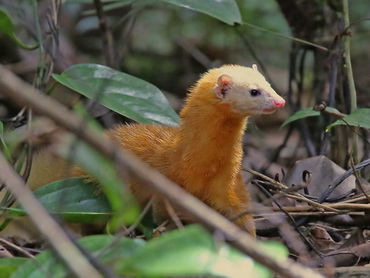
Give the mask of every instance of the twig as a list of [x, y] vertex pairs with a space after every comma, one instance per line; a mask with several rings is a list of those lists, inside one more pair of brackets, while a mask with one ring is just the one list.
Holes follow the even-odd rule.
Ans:
[[353, 173], [354, 173], [357, 184], [363, 194], [364, 194], [367, 199], [368, 203], [370, 203], [370, 197], [365, 190], [362, 184], [359, 176], [356, 170], [355, 171], [355, 167], [354, 162], [352, 157], [351, 156], [350, 162]]
[[[272, 226], [277, 228], [282, 239], [290, 249], [294, 251], [299, 254], [300, 260], [303, 264], [309, 259], [309, 255], [307, 246], [303, 243], [300, 236], [293, 228], [288, 222], [285, 217], [279, 213], [274, 212], [269, 208], [258, 203], [253, 205], [253, 210], [256, 212], [263, 212], [267, 214], [272, 214], [270, 215], [265, 215], [268, 217], [265, 218]], [[258, 232], [259, 234], [263, 234], [263, 230], [261, 228]], [[256, 223], [259, 219], [255, 219]], [[262, 217], [261, 220], [265, 220]]]
[[252, 169], [248, 168], [249, 169], [245, 168], [241, 169], [250, 173], [253, 175], [258, 176], [264, 179], [269, 182], [273, 185], [275, 185], [279, 190], [284, 189], [288, 189], [289, 187], [284, 184], [277, 181], [267, 176]]
[[[338, 210], [329, 207], [329, 206], [311, 200], [298, 193], [294, 192], [290, 194], [283, 192], [278, 193], [282, 194], [290, 198], [291, 198], [306, 202], [312, 205], [312, 206], [317, 207], [331, 211], [336, 212], [338, 212]], [[248, 172], [252, 174], [260, 177], [266, 180], [279, 188], [280, 191], [282, 189], [286, 190], [290, 188], [289, 187], [263, 174], [258, 172], [251, 169], [243, 169], [245, 168], [241, 169]]]
[[338, 209], [358, 210], [370, 210], [370, 204], [355, 204], [341, 203], [337, 203], [335, 204], [331, 204], [330, 207]]
[[[290, 213], [288, 213], [278, 201], [273, 199], [273, 201], [279, 208], [284, 215], [289, 219], [290, 219], [291, 225], [293, 225], [296, 231], [310, 248], [317, 254], [320, 256], [321, 256], [321, 252], [311, 243], [299, 228], [295, 220]], [[255, 181], [255, 184], [260, 187], [260, 188], [266, 196], [272, 198], [271, 194], [262, 186], [261, 187], [257, 181]]]
[[[26, 160], [23, 173], [22, 174], [22, 178], [26, 181], [27, 181], [31, 172], [32, 161], [33, 153], [33, 148], [30, 144], [26, 144]], [[27, 120], [28, 118], [27, 125], [27, 129], [28, 133], [30, 131], [32, 127], [31, 122], [32, 124], [32, 120], [33, 114], [31, 109], [28, 109], [28, 115]]]
[[339, 118], [342, 118], [348, 115], [343, 113], [342, 113], [329, 110], [326, 109], [326, 105], [323, 103], [318, 105], [317, 105], [312, 108], [314, 109], [312, 110], [319, 111], [323, 112], [329, 115], [332, 115]]
[[348, 0], [343, 0], [343, 11], [344, 17], [345, 31], [343, 39], [344, 41], [344, 48], [345, 54], [344, 52], [346, 66], [347, 76], [350, 94], [351, 100], [351, 112], [353, 112], [356, 108], [357, 110], [357, 95], [353, 75], [350, 52], [350, 31], [347, 29], [350, 27], [349, 14], [349, 9]]
[[6, 245], [10, 247], [15, 250], [16, 250], [20, 253], [21, 253], [25, 256], [29, 258], [34, 258], [34, 256], [22, 248], [2, 238], [0, 238], [0, 243], [2, 243], [2, 245]]
[[320, 45], [301, 39], [294, 37], [286, 35], [276, 32], [260, 27], [253, 24], [247, 23], [248, 22], [244, 22], [241, 24], [251, 27], [260, 31], [266, 32], [274, 35], [277, 36], [291, 40], [297, 42], [307, 45], [309, 45], [321, 50], [328, 51], [329, 51], [329, 49]]
[[[190, 194], [157, 171], [153, 169], [129, 152], [116, 146], [100, 133], [93, 131], [82, 124], [82, 119], [69, 111], [66, 108], [54, 101], [37, 93], [32, 87], [1, 66], [0, 67], [0, 83], [4, 93], [19, 104], [26, 104], [38, 112], [46, 115], [57, 123], [80, 137], [102, 154], [114, 160], [119, 168], [129, 169], [134, 174], [144, 183], [182, 209], [188, 212], [200, 222], [214, 230], [218, 230], [223, 232], [227, 238], [234, 239], [231, 244], [247, 254], [258, 262], [268, 267], [275, 272], [285, 277], [292, 278], [304, 277], [309, 278], [322, 277], [322, 275], [311, 269], [301, 265], [289, 259], [278, 261], [273, 257], [262, 250], [259, 244], [246, 233], [227, 219]], [[38, 216], [35, 221], [39, 220], [40, 216]], [[63, 246], [64, 251], [68, 249]]]
[[[283, 209], [287, 211], [292, 213], [297, 212], [306, 212], [311, 213], [309, 212], [316, 213], [331, 213], [335, 214], [350, 213], [349, 211], [338, 211], [340, 210], [334, 211], [321, 211], [323, 210], [318, 211], [314, 211], [312, 206], [307, 205], [305, 206], [298, 206], [290, 207], [292, 206], [286, 207], [284, 205]], [[272, 207], [270, 208], [274, 211], [279, 211], [280, 209], [276, 207]]]
[[94, 0], [94, 3], [97, 14], [99, 21], [100, 28], [102, 32], [102, 36], [103, 44], [102, 50], [105, 56], [105, 60], [108, 66], [113, 67], [111, 68], [116, 68], [115, 54], [114, 56], [113, 38], [111, 33], [108, 27], [102, 4], [100, 0]]
[[[313, 211], [309, 212], [290, 212], [288, 213], [292, 216], [331, 216], [340, 214], [353, 215], [359, 216], [363, 216], [366, 214], [363, 212], [353, 212], [343, 211], [339, 213], [334, 212], [322, 211], [324, 212], [316, 211]], [[285, 213], [281, 212], [279, 207], [279, 212], [271, 213], [262, 213], [257, 215], [260, 217], [265, 217], [263, 218], [273, 217], [278, 215], [279, 216], [285, 215]]]
[[38, 230], [43, 234], [54, 249], [70, 269], [75, 273], [77, 277], [93, 277], [95, 278], [102, 277], [97, 271], [82, 254], [80, 251], [73, 243], [57, 222], [50, 216], [33, 195], [30, 189], [26, 187], [21, 177], [15, 172], [10, 164], [6, 160], [4, 156], [0, 152], [0, 167], [2, 170], [0, 174], [0, 179], [6, 184], [8, 189], [12, 192], [24, 209], [25, 209]]
[[236, 33], [237, 33], [247, 49], [255, 61], [257, 62], [258, 66], [260, 66], [263, 73], [266, 76], [270, 83], [273, 88], [275, 88], [277, 87], [273, 80], [269, 74], [262, 60], [261, 60], [252, 46], [249, 42], [245, 35], [244, 36], [239, 27], [237, 25], [234, 29]]
[[[353, 210], [370, 210], [370, 204], [355, 204], [346, 202], [342, 202], [331, 204], [320, 204], [313, 202], [311, 208], [316, 206], [316, 207], [329, 211], [336, 213], [344, 213], [340, 211], [340, 209]], [[300, 198], [300, 196], [291, 196], [287, 195], [287, 197], [289, 197], [302, 201], [306, 202], [305, 198]], [[303, 211], [307, 210], [308, 206], [303, 206], [302, 208], [298, 206], [296, 211]], [[291, 209], [288, 211], [292, 211], [295, 209]]]
[[167, 211], [170, 216], [170, 217], [176, 226], [178, 228], [183, 229], [184, 227], [184, 226], [181, 221], [179, 217], [175, 211], [172, 205], [166, 200], [164, 201], [165, 205]]
[[300, 194], [287, 194], [283, 192], [279, 193], [283, 195], [284, 195], [289, 198], [295, 199], [301, 201], [306, 202], [314, 207], [320, 208], [324, 210], [335, 212], [339, 212], [338, 210], [333, 208], [326, 204], [322, 204], [311, 200], [307, 198]]
[[199, 63], [206, 69], [207, 69], [211, 68], [213, 63], [211, 59], [204, 53], [194, 45], [188, 40], [179, 38], [179, 39], [176, 40], [177, 44], [181, 47], [188, 53]]
[[[351, 61], [350, 46], [350, 33], [349, 29], [350, 25], [349, 16], [349, 9], [348, 0], [342, 0], [343, 8], [343, 13], [344, 19], [345, 29], [343, 33], [344, 47], [345, 67], [347, 75], [348, 84], [350, 96], [350, 113], [357, 109], [357, 96], [354, 79]], [[352, 147], [354, 160], [357, 164], [358, 160], [358, 138], [354, 132], [351, 137], [352, 137]]]
[[[136, 229], [136, 228], [145, 215], [149, 210], [152, 206], [153, 204], [153, 199], [152, 197], [141, 212], [139, 216], [137, 218], [134, 224], [133, 224], [128, 228], [124, 230], [122, 234], [123, 236], [127, 236]], [[120, 233], [117, 234], [120, 235]]]
[[[334, 38], [332, 43], [330, 47], [331, 51], [330, 51], [328, 60], [329, 66], [329, 89], [328, 96], [326, 100], [329, 106], [334, 107], [335, 103], [335, 98], [338, 82], [338, 69], [339, 63], [343, 59], [339, 59], [340, 53], [340, 40], [338, 34]], [[345, 116], [345, 114], [334, 112], [328, 110], [327, 111], [325, 101], [316, 108], [322, 108], [320, 109], [330, 116], [323, 118], [323, 125], [328, 126], [332, 121], [332, 115], [341, 118]], [[321, 141], [319, 155], [324, 155], [327, 153], [330, 143], [330, 139], [333, 133], [328, 132], [324, 132], [323, 137]]]
[[[367, 198], [366, 196], [360, 196], [358, 197], [342, 201], [342, 203], [351, 203], [360, 202], [368, 199]], [[367, 192], [368, 195], [370, 192]]]
[[352, 175], [354, 170], [358, 170], [370, 165], [370, 159], [367, 159], [354, 166], [353, 170], [352, 168], [348, 170], [341, 176], [334, 181], [332, 185], [328, 186], [330, 187], [324, 191], [321, 195], [318, 201], [320, 203], [324, 202], [335, 189], [335, 188], [351, 175]]

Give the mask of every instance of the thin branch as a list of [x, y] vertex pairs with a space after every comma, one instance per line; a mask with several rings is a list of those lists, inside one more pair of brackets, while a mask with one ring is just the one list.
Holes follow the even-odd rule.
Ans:
[[[153, 169], [128, 151], [117, 147], [101, 134], [84, 126], [81, 118], [74, 114], [58, 103], [38, 93], [29, 85], [1, 66], [0, 67], [0, 84], [3, 88], [6, 95], [18, 103], [32, 107], [35, 111], [46, 115], [58, 124], [79, 136], [98, 151], [102, 154], [114, 160], [119, 168], [129, 169], [134, 174], [145, 184], [158, 193], [162, 195], [174, 204], [187, 212], [200, 222], [214, 230], [222, 231], [226, 237], [232, 239], [231, 244], [265, 266], [284, 277], [290, 277], [295, 278], [302, 277], [309, 278], [322, 277], [322, 275], [311, 269], [289, 259], [278, 261], [272, 256], [267, 254], [253, 238], [234, 224], [217, 212], [212, 209], [195, 197], [187, 192], [157, 171]], [[39, 215], [35, 220], [39, 221]], [[64, 245], [62, 249], [66, 249]]]
[[141, 212], [139, 216], [137, 218], [134, 224], [133, 224], [128, 228], [127, 228], [121, 233], [118, 232], [117, 234], [120, 235], [125, 236], [125, 237], [130, 235], [137, 227], [140, 223], [140, 222], [149, 211], [153, 204], [153, 197], [152, 197]]
[[297, 42], [298, 42], [305, 45], [309, 45], [321, 50], [329, 52], [328, 51], [330, 50], [327, 48], [322, 46], [305, 40], [290, 36], [286, 35], [276, 32], [260, 27], [253, 24], [247, 23], [248, 22], [244, 22], [241, 24], [251, 27], [260, 31], [266, 32], [273, 35], [287, 39]]
[[165, 201], [165, 207], [167, 211], [168, 214], [177, 228], [182, 229], [184, 228], [184, 226], [181, 221], [179, 217], [175, 211], [171, 203], [166, 200]]
[[102, 36], [103, 44], [102, 50], [105, 56], [105, 60], [108, 66], [113, 67], [111, 68], [116, 68], [116, 62], [114, 52], [113, 42], [113, 38], [111, 32], [108, 27], [107, 21], [105, 15], [102, 4], [100, 0], [94, 0], [94, 3], [97, 14], [99, 21], [100, 28], [102, 32]]
[[13, 169], [4, 156], [0, 152], [0, 167], [2, 170], [0, 174], [0, 179], [5, 183], [7, 187], [14, 195], [22, 206], [26, 211], [38, 230], [43, 234], [54, 249], [70, 269], [75, 273], [77, 277], [92, 277], [97, 278], [102, 276], [92, 266], [70, 239], [57, 222], [51, 217], [34, 196], [29, 188], [24, 183], [22, 179]]
[[[289, 219], [290, 219], [291, 225], [293, 225], [296, 231], [301, 237], [307, 245], [309, 247], [317, 254], [320, 256], [321, 256], [321, 252], [311, 243], [299, 228], [295, 220], [291, 214], [284, 210], [283, 206], [276, 200], [274, 198], [273, 201], [278, 207], [285, 216]], [[263, 186], [259, 186], [259, 183], [255, 181], [255, 183], [262, 191], [267, 197], [272, 198], [272, 196]]]
[[288, 189], [289, 187], [284, 184], [277, 181], [267, 176], [252, 169], [248, 168], [244, 168], [241, 170], [248, 172], [253, 175], [257, 176], [264, 179], [269, 182], [273, 185], [275, 185], [279, 190], [284, 189]]
[[[349, 9], [348, 0], [343, 0], [343, 12], [345, 28], [343, 37], [344, 45], [345, 68], [347, 75], [348, 84], [350, 96], [350, 113], [357, 109], [357, 94], [353, 74], [350, 52], [350, 32], [348, 28], [350, 27], [349, 14]], [[352, 145], [354, 161], [357, 163], [359, 161], [358, 156], [358, 138], [354, 132], [351, 136], [352, 138]]]
[[[361, 196], [357, 197], [350, 199], [342, 201], [342, 203], [350, 203], [361, 202], [367, 200], [367, 197], [365, 196]], [[370, 192], [367, 192], [368, 195]]]
[[176, 40], [176, 43], [181, 47], [189, 54], [199, 63], [206, 69], [208, 69], [212, 68], [213, 62], [209, 57], [193, 44], [188, 40], [179, 38], [179, 39]]
[[275, 83], [274, 85], [273, 79], [269, 74], [261, 59], [259, 57], [247, 38], [246, 37], [237, 26], [235, 29], [234, 27], [235, 32], [236, 32], [251, 55], [256, 62], [257, 62], [258, 66], [260, 66], [263, 73], [267, 78], [267, 79], [273, 88], [275, 88], [277, 87]]
[[368, 203], [370, 203], [370, 197], [367, 193], [362, 184], [358, 173], [355, 169], [355, 167], [354, 162], [352, 157], [351, 156], [350, 162], [352, 170], [355, 176], [356, 182], [358, 186], [364, 195], [366, 196]]
[[324, 204], [318, 203], [307, 198], [300, 194], [287, 194], [283, 192], [279, 193], [289, 198], [295, 199], [303, 202], [307, 202], [309, 204], [313, 207], [324, 210], [335, 212], [340, 212], [336, 209], [331, 207], [327, 204]]
[[367, 159], [354, 166], [354, 167], [348, 170], [342, 175], [335, 180], [332, 185], [329, 186], [321, 195], [318, 201], [320, 203], [324, 202], [335, 189], [338, 185], [339, 185], [346, 179], [353, 174], [353, 171], [359, 170], [365, 167], [370, 165], [370, 159]]
[[[292, 216], [316, 216], [320, 217], [325, 216], [331, 216], [341, 214], [352, 215], [359, 216], [363, 216], [366, 214], [363, 212], [344, 212], [344, 211], [340, 213], [326, 211], [322, 212], [318, 211], [311, 211], [307, 212], [290, 212], [288, 213]], [[262, 213], [257, 215], [260, 217], [266, 218], [270, 217], [283, 216], [286, 214], [284, 212], [280, 212], [280, 208], [278, 208], [279, 210], [279, 212], [269, 213]]]
[[10, 247], [27, 257], [32, 259], [35, 258], [34, 256], [27, 251], [20, 247], [2, 238], [0, 238], [0, 243], [3, 245], [9, 246]]
[[350, 52], [350, 32], [348, 29], [350, 26], [349, 15], [349, 11], [348, 0], [343, 0], [343, 13], [344, 15], [345, 33], [343, 38], [344, 42], [344, 51], [347, 75], [348, 82], [351, 100], [351, 112], [353, 112], [356, 108], [357, 110], [357, 96], [354, 79], [353, 76], [352, 66]]
[[329, 115], [332, 115], [339, 118], [342, 118], [348, 115], [340, 112], [337, 112], [326, 109], [326, 104], [322, 103], [323, 104], [316, 105], [312, 108], [314, 109], [312, 110], [319, 111], [323, 112]]

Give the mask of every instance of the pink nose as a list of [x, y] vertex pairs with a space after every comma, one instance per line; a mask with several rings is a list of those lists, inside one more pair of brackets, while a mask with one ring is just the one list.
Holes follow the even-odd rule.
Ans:
[[285, 100], [283, 99], [281, 100], [275, 100], [274, 103], [276, 106], [277, 107], [279, 108], [284, 107], [285, 103]]

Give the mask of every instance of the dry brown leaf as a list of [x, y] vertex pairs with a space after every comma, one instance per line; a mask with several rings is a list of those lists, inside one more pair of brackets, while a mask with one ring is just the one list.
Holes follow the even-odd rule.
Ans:
[[[302, 178], [302, 173], [306, 170], [311, 173], [311, 180], [307, 187], [309, 194], [316, 197], [320, 197], [323, 192], [328, 189], [328, 186], [332, 184], [338, 178], [343, 175], [346, 171], [328, 158], [324, 156], [316, 156], [297, 161], [291, 171], [289, 172], [285, 183], [289, 186], [293, 184], [298, 185], [303, 183]], [[337, 198], [345, 195], [352, 190], [356, 188], [356, 183], [355, 176], [351, 175], [338, 186], [331, 194], [328, 198]], [[366, 191], [370, 189], [370, 184], [365, 181], [362, 181]]]

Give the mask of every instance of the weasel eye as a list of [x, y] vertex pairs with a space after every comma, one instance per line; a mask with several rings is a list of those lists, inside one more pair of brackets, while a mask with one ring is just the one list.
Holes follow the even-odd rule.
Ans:
[[257, 96], [261, 94], [261, 92], [260, 91], [256, 89], [254, 89], [250, 90], [251, 97], [252, 96]]

